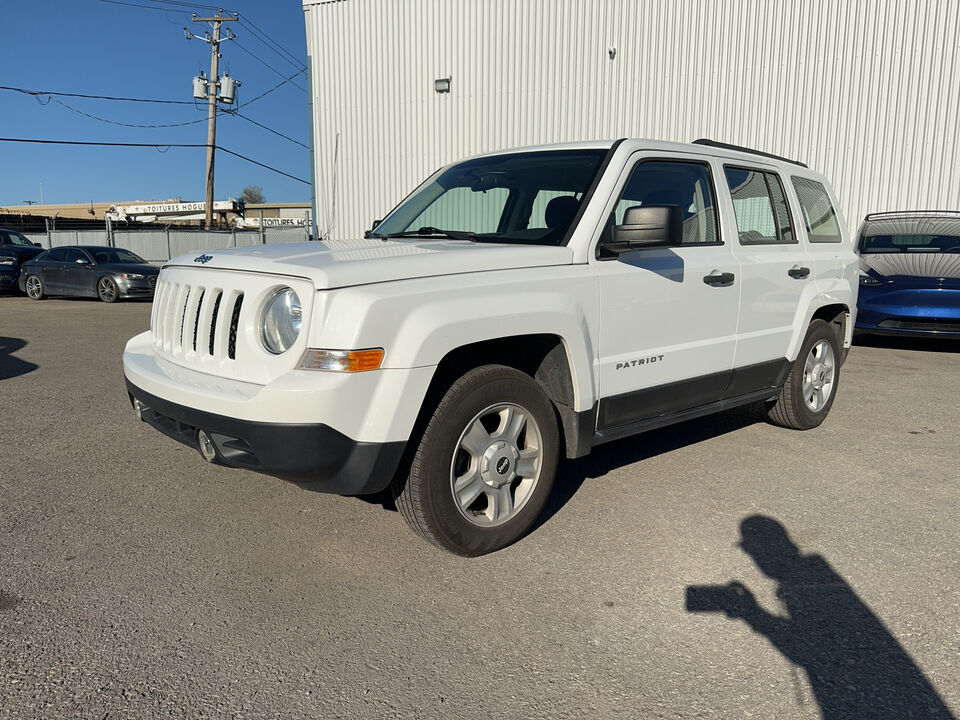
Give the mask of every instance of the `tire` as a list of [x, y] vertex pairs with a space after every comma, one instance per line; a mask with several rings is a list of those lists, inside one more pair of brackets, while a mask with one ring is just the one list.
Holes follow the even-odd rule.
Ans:
[[25, 281], [25, 291], [28, 297], [34, 300], [41, 300], [46, 297], [45, 290], [42, 280], [38, 275], [28, 275]]
[[821, 320], [814, 320], [809, 327], [797, 359], [788, 375], [779, 398], [767, 406], [768, 419], [772, 424], [793, 429], [806, 430], [819, 426], [829, 413], [836, 395], [840, 376], [840, 354], [836, 334], [829, 324]]
[[99, 278], [97, 285], [97, 295], [102, 302], [109, 303], [116, 302], [119, 297], [119, 290], [115, 281], [107, 276]]
[[507, 366], [487, 365], [468, 371], [448, 388], [431, 416], [416, 447], [405, 482], [395, 495], [397, 508], [409, 527], [428, 542], [458, 555], [477, 556], [503, 548], [521, 538], [538, 518], [552, 489], [559, 459], [559, 433], [555, 410], [543, 391], [529, 376]]

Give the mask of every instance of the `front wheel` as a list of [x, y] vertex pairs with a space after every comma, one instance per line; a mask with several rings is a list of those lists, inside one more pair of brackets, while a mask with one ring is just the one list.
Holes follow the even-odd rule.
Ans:
[[406, 480], [396, 499], [397, 507], [407, 524], [426, 540], [455, 554], [475, 556], [501, 549], [525, 535], [540, 514], [553, 486], [559, 458], [559, 434], [554, 407], [538, 385], [527, 375], [507, 366], [489, 365], [468, 371], [449, 388], [433, 413], [416, 448]]
[[111, 278], [106, 276], [99, 279], [97, 286], [97, 293], [100, 300], [106, 303], [113, 303], [119, 298], [119, 291], [116, 282]]
[[819, 426], [824, 420], [832, 407], [839, 381], [840, 365], [840, 355], [836, 334], [828, 323], [821, 320], [814, 320], [809, 327], [798, 357], [787, 377], [780, 397], [768, 406], [768, 417], [771, 423], [784, 427], [805, 430]]
[[29, 275], [25, 281], [25, 291], [28, 297], [34, 300], [42, 300], [45, 296], [45, 292], [43, 283], [40, 277], [36, 275]]

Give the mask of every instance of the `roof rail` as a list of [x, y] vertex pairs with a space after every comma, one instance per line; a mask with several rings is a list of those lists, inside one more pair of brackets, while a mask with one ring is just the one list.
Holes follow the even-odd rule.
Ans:
[[693, 144], [703, 145], [713, 147], [731, 150], [753, 154], [770, 158], [789, 163], [808, 169], [808, 165], [799, 161], [747, 147], [715, 141], [707, 138], [700, 138], [693, 141]]
[[898, 217], [934, 217], [946, 215], [960, 217], [960, 210], [900, 210], [894, 211], [872, 213], [868, 214], [864, 217], [864, 221], [868, 221], [884, 219], [890, 219]]

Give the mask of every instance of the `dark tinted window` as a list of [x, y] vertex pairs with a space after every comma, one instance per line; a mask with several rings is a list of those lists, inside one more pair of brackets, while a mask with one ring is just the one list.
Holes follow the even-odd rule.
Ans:
[[800, 202], [808, 235], [810, 242], [841, 242], [842, 238], [836, 214], [825, 188], [821, 183], [805, 178], [793, 177], [792, 181]]
[[680, 208], [683, 221], [682, 245], [717, 244], [719, 236], [710, 172], [707, 165], [698, 163], [677, 161], [641, 161], [634, 169], [614, 210], [614, 222], [620, 226], [627, 208], [639, 206], [676, 206]]
[[75, 264], [80, 263], [90, 263], [90, 260], [84, 252], [75, 248], [66, 249], [66, 262]]
[[734, 167], [725, 167], [724, 172], [731, 193], [738, 229], [739, 241], [742, 245], [761, 244], [793, 243], [797, 242], [792, 228], [789, 211], [779, 177], [774, 173], [765, 172]]
[[66, 262], [70, 248], [55, 248], [48, 253], [43, 259], [48, 261], [61, 262]]
[[0, 230], [0, 245], [9, 245], [28, 246], [32, 247], [33, 243], [26, 238], [26, 237], [15, 231], [7, 230]]
[[93, 257], [96, 263], [119, 263], [130, 264], [145, 263], [146, 261], [130, 251], [120, 248], [97, 248], [88, 251]]
[[960, 236], [948, 235], [916, 234], [884, 234], [864, 237], [861, 241], [860, 252], [869, 254], [876, 253], [902, 253], [906, 252], [931, 253], [960, 253]]

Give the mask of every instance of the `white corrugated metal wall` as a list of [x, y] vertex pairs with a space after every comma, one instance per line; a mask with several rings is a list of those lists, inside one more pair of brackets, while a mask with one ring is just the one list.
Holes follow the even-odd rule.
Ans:
[[[801, 159], [831, 178], [852, 231], [866, 212], [910, 208], [960, 208], [960, 151], [956, 142], [960, 121], [960, 2], [949, 0], [341, 0], [329, 2], [303, 1], [312, 67], [316, 188], [320, 231], [335, 237], [356, 237], [438, 166], [471, 154], [520, 145], [628, 136], [678, 141], [707, 137]], [[436, 94], [433, 79], [451, 76], [451, 93]]]

